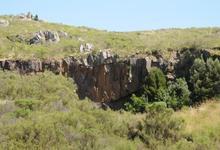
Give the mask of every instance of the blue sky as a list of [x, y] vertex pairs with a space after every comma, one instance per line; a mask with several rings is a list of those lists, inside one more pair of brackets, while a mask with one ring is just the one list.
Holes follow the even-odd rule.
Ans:
[[168, 28], [207, 27], [220, 26], [220, 0], [0, 0], [0, 14], [17, 14], [30, 11], [35, 14], [38, 14], [40, 18], [53, 22], [61, 23], [78, 26], [85, 26], [113, 31], [125, 31], [148, 30], [153, 29]]

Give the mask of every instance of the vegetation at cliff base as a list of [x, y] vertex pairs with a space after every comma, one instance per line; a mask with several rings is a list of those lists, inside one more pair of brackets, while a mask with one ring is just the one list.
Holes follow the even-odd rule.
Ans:
[[[153, 103], [145, 107], [142, 113], [138, 113], [134, 114], [123, 110], [115, 111], [109, 109], [105, 110], [98, 108], [98, 105], [88, 100], [79, 100], [75, 92], [76, 88], [72, 80], [65, 77], [47, 72], [35, 75], [21, 75], [11, 72], [0, 72], [0, 82], [1, 86], [0, 95], [0, 148], [3, 149], [97, 149], [132, 149], [162, 149], [165, 147], [168, 149], [184, 149], [188, 147], [192, 149], [206, 149], [208, 148], [217, 149], [217, 146], [220, 142], [219, 136], [220, 132], [217, 121], [219, 120], [218, 116], [219, 104], [218, 100], [204, 105], [200, 108], [185, 108], [180, 111], [174, 112], [174, 110], [166, 107], [166, 102], [161, 102]], [[207, 121], [212, 113], [212, 117], [216, 122]], [[194, 118], [191, 113], [199, 114]]]
[[138, 94], [141, 96], [132, 95], [131, 100], [131, 101], [126, 103], [125, 106], [128, 111], [137, 112], [143, 112], [146, 108], [147, 106], [152, 104], [153, 103], [163, 103], [167, 107], [172, 108], [175, 110], [181, 109], [184, 106], [189, 106], [190, 100], [190, 93], [191, 93], [188, 88], [188, 84], [184, 78], [179, 78], [174, 81], [167, 81], [167, 80], [164, 74], [160, 69], [156, 68], [152, 68], [150, 72], [147, 76], [145, 80], [145, 83], [142, 89], [141, 93]]

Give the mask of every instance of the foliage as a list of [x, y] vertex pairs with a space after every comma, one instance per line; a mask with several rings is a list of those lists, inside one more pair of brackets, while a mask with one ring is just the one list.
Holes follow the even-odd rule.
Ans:
[[22, 108], [21, 109], [17, 109], [14, 113], [17, 118], [22, 117], [27, 117], [31, 112], [31, 110], [30, 109]]
[[38, 15], [35, 15], [33, 19], [33, 20], [38, 21], [39, 21], [39, 19]]
[[131, 120], [135, 121], [137, 117], [125, 112], [120, 114], [120, 113], [109, 110], [105, 111], [100, 109], [95, 108], [93, 103], [86, 100], [84, 101], [79, 101], [73, 81], [64, 77], [47, 72], [31, 76], [21, 76], [18, 74], [10, 72], [0, 72], [0, 79], [2, 86], [0, 92], [0, 149], [106, 149], [136, 149], [138, 142], [127, 140], [128, 129], [127, 125]]
[[190, 82], [192, 86], [193, 93], [193, 97], [195, 101], [195, 102], [203, 100], [214, 96], [220, 94], [220, 65], [219, 60], [216, 59], [214, 60], [210, 58], [206, 61], [203, 59], [196, 59], [193, 65], [190, 70]]
[[146, 102], [144, 98], [142, 97], [137, 97], [137, 96], [133, 94], [131, 97], [131, 102], [129, 102], [125, 103], [125, 108], [127, 111], [136, 112], [144, 112], [146, 104]]
[[162, 103], [156, 103], [149, 105], [146, 109], [145, 120], [144, 118], [143, 122], [139, 122], [136, 126], [130, 130], [130, 135], [133, 139], [138, 137], [139, 138], [151, 149], [156, 149], [157, 146], [162, 143], [165, 143], [171, 140], [171, 141], [176, 142], [182, 138], [181, 131], [183, 127], [183, 120], [181, 119], [173, 118], [173, 113], [172, 109], [168, 109], [165, 107], [167, 106]]
[[152, 68], [149, 74], [150, 75], [147, 75], [144, 87], [144, 94], [148, 101], [151, 102], [157, 101], [161, 101], [163, 100], [159, 98], [161, 98], [159, 94], [163, 92], [163, 90], [167, 88], [166, 82], [166, 78], [165, 76], [161, 70], [157, 68]]
[[19, 106], [21, 108], [33, 110], [34, 108], [35, 107], [40, 104], [40, 101], [27, 99], [20, 99], [22, 100], [17, 100], [15, 101], [15, 105]]
[[146, 106], [147, 106], [152, 103], [159, 102], [165, 102], [167, 107], [175, 109], [175, 110], [180, 109], [184, 106], [189, 105], [190, 100], [189, 95], [190, 97], [190, 92], [188, 88], [187, 81], [186, 83], [185, 79], [179, 78], [175, 80], [177, 81], [169, 81], [167, 85], [167, 82], [165, 76], [161, 70], [157, 68], [152, 68], [152, 69], [149, 74], [150, 75], [147, 75], [145, 83], [143, 92], [141, 93], [142, 95], [141, 97], [134, 95], [132, 95], [130, 99], [131, 99], [130, 102], [125, 103], [125, 106], [126, 110], [136, 113], [139, 112], [144, 112]]
[[171, 107], [175, 109], [179, 109], [183, 107], [184, 106], [189, 105], [190, 99], [190, 92], [188, 88], [187, 81], [186, 83], [185, 79], [179, 78], [178, 80], [177, 78], [175, 82], [169, 82], [168, 85], [168, 89], [170, 96], [170, 101], [167, 101], [168, 108], [169, 107]]
[[[220, 131], [218, 126], [219, 122], [219, 111], [217, 103], [207, 108], [201, 108], [203, 111], [194, 110], [196, 111], [191, 113], [191, 108], [186, 113], [184, 109], [174, 113], [171, 109], [167, 109], [167, 104], [163, 102], [146, 103], [145, 105], [134, 96], [133, 99], [136, 103], [137, 111], [144, 108], [143, 114], [138, 113], [134, 114], [128, 112], [97, 109], [92, 102], [87, 100], [79, 101], [75, 92], [76, 88], [70, 79], [47, 72], [33, 76], [21, 76], [15, 73], [9, 72], [0, 72], [1, 88], [0, 93], [0, 149], [98, 149], [132, 149], [183, 149], [187, 148], [192, 149], [215, 149], [219, 142]], [[182, 79], [176, 83], [172, 83], [175, 85], [185, 85]], [[187, 122], [185, 130], [181, 115]], [[195, 116], [198, 112], [201, 113]], [[175, 87], [174, 89], [180, 89]]]

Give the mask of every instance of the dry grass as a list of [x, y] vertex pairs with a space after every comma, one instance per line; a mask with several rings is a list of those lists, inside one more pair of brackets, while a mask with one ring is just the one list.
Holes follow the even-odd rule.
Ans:
[[[9, 21], [10, 25], [5, 28], [0, 28], [0, 58], [16, 58], [21, 59], [42, 58], [53, 57], [53, 58], [69, 56], [78, 56], [80, 52], [79, 50], [80, 44], [91, 43], [93, 44], [95, 49], [94, 51], [98, 51], [104, 49], [110, 49], [121, 56], [126, 57], [129, 55], [135, 54], [137, 52], [144, 53], [148, 51], [157, 50], [162, 50], [167, 52], [167, 49], [180, 49], [184, 47], [188, 47], [205, 48], [211, 49], [214, 47], [220, 47], [220, 28], [199, 28], [177, 29], [168, 29], [147, 31], [131, 32], [108, 32], [103, 30], [99, 30], [83, 27], [77, 27], [45, 22], [27, 21], [21, 20], [13, 16], [0, 16], [0, 19], [5, 19]], [[13, 36], [20, 35], [27, 39], [33, 36], [33, 34], [40, 30], [55, 30], [68, 32], [69, 38], [61, 38], [61, 41], [55, 44], [46, 43], [41, 45], [29, 45], [24, 42], [14, 42], [9, 40], [6, 36]]]
[[209, 101], [196, 108], [186, 108], [181, 111], [180, 111], [175, 114], [177, 117], [181, 117], [185, 120], [186, 124], [186, 127], [185, 132], [188, 133], [194, 133], [199, 132], [205, 130], [209, 128], [215, 128], [219, 126], [220, 124], [220, 101], [216, 100], [211, 100], [213, 101]]

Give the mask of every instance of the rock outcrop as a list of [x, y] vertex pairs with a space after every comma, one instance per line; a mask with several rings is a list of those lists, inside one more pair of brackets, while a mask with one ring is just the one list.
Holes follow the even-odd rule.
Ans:
[[159, 53], [148, 54], [142, 55], [135, 55], [129, 58], [119, 58], [115, 55], [113, 55], [107, 51], [100, 52], [99, 56], [90, 54], [86, 59], [76, 59], [72, 57], [68, 57], [60, 60], [30, 60], [26, 61], [18, 60], [4, 60], [0, 61], [0, 67], [4, 70], [8, 70], [17, 71], [23, 74], [27, 74], [34, 73], [43, 72], [47, 70], [54, 72], [56, 74], [61, 74], [73, 78], [78, 87], [78, 93], [80, 98], [88, 97], [94, 101], [99, 102], [105, 102], [114, 101], [131, 94], [137, 91], [142, 87], [145, 77], [148, 73], [152, 67], [157, 67], [163, 70], [166, 75], [168, 79], [173, 80], [177, 76], [183, 76], [187, 73], [186, 68], [191, 66], [194, 59], [202, 56], [205, 57], [209, 57], [210, 56], [209, 52], [202, 50], [198, 51], [188, 50], [189, 49], [178, 52], [175, 51], [171, 52], [171, 58], [167, 59], [163, 58]]
[[93, 50], [94, 49], [94, 45], [90, 43], [85, 43], [87, 44], [81, 44], [80, 46], [80, 50], [81, 54], [83, 52], [89, 52]]
[[60, 40], [60, 38], [58, 32], [54, 31], [49, 31], [49, 30], [47, 31], [40, 31], [34, 34], [33, 38], [30, 39], [29, 43], [32, 44], [37, 44], [47, 42], [59, 42]]
[[9, 21], [1, 19], [0, 22], [0, 27], [8, 27], [9, 25]]

